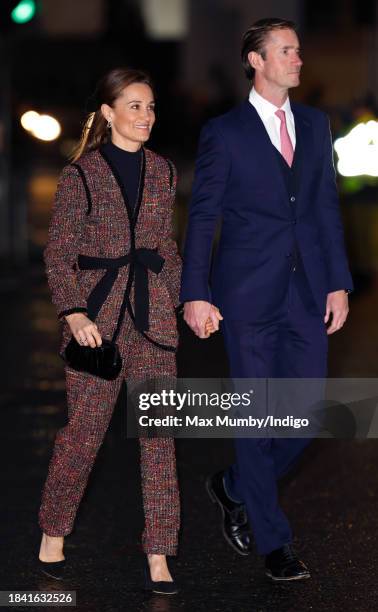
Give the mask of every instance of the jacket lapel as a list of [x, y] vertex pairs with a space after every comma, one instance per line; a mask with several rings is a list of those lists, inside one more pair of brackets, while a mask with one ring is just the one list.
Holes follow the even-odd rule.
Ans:
[[279, 182], [279, 185], [285, 196], [287, 190], [284, 175], [280, 163], [265, 127], [256, 110], [247, 98], [241, 106], [240, 113], [241, 120], [244, 125], [244, 132], [249, 141], [253, 143], [254, 149], [258, 149], [259, 155], [272, 169]]
[[295, 171], [297, 186], [297, 193], [299, 193], [304, 181], [306, 168], [310, 168], [312, 164], [314, 142], [313, 140], [312, 127], [310, 122], [301, 114], [300, 109], [295, 103], [291, 104], [295, 122], [296, 138], [299, 154], [297, 157]]
[[[275, 151], [265, 127], [256, 110], [247, 98], [241, 106], [240, 117], [246, 128], [246, 133], [248, 137], [253, 134], [254, 143], [256, 138], [260, 153], [274, 169], [275, 174], [279, 180], [280, 186], [284, 191], [286, 196], [287, 191], [287, 186], [281, 161]], [[307, 165], [302, 162], [310, 159], [312, 155], [313, 141], [310, 122], [301, 114], [299, 106], [293, 103], [291, 105], [295, 123], [296, 139], [296, 145], [293, 162], [292, 171], [297, 194], [299, 193], [301, 185], [303, 181], [303, 171]], [[288, 198], [285, 196], [285, 202], [290, 206]]]

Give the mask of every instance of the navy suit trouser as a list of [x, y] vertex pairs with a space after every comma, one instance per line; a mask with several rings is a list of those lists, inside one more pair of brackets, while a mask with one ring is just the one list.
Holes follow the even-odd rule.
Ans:
[[[327, 373], [327, 357], [328, 345], [326, 327], [313, 299], [302, 267], [299, 265], [291, 274], [285, 302], [279, 315], [274, 320], [261, 324], [224, 318], [222, 326], [230, 368], [230, 374], [233, 379], [242, 378], [325, 378]], [[279, 504], [277, 480], [286, 473], [299, 457], [312, 438], [241, 438], [235, 439], [236, 463], [225, 472], [225, 482], [226, 490], [232, 498], [245, 503], [250, 524], [252, 528], [258, 553], [264, 555], [292, 541], [292, 532], [288, 520]]]

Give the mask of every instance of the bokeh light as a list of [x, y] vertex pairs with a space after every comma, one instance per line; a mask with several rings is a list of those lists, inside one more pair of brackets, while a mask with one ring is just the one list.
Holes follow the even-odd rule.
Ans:
[[11, 17], [14, 22], [18, 24], [23, 24], [29, 22], [34, 16], [36, 12], [36, 5], [35, 0], [21, 0], [16, 6], [11, 13]]
[[28, 111], [23, 114], [20, 121], [23, 128], [31, 133], [35, 137], [44, 141], [52, 141], [58, 138], [61, 133], [61, 127], [58, 121], [52, 116], [45, 114], [41, 115], [35, 111]]
[[357, 125], [345, 136], [334, 141], [334, 147], [338, 157], [337, 170], [342, 176], [349, 177], [365, 175], [374, 177], [378, 177], [378, 121], [371, 120]]
[[22, 115], [21, 120], [21, 124], [24, 129], [28, 131], [32, 131], [36, 121], [38, 120], [39, 116], [39, 114], [35, 111], [27, 111]]

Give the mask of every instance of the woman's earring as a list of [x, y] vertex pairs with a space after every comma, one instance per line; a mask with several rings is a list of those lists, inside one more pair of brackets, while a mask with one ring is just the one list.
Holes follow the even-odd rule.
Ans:
[[111, 129], [112, 125], [112, 124], [111, 120], [108, 120], [107, 124], [107, 128], [110, 129]]

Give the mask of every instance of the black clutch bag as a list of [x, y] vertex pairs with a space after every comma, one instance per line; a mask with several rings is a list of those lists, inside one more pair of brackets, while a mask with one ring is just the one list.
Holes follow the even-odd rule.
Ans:
[[102, 345], [94, 348], [87, 346], [81, 346], [73, 336], [65, 350], [62, 357], [68, 366], [78, 371], [85, 372], [107, 380], [112, 380], [116, 379], [122, 368], [122, 359], [117, 344], [108, 340], [102, 339]]

